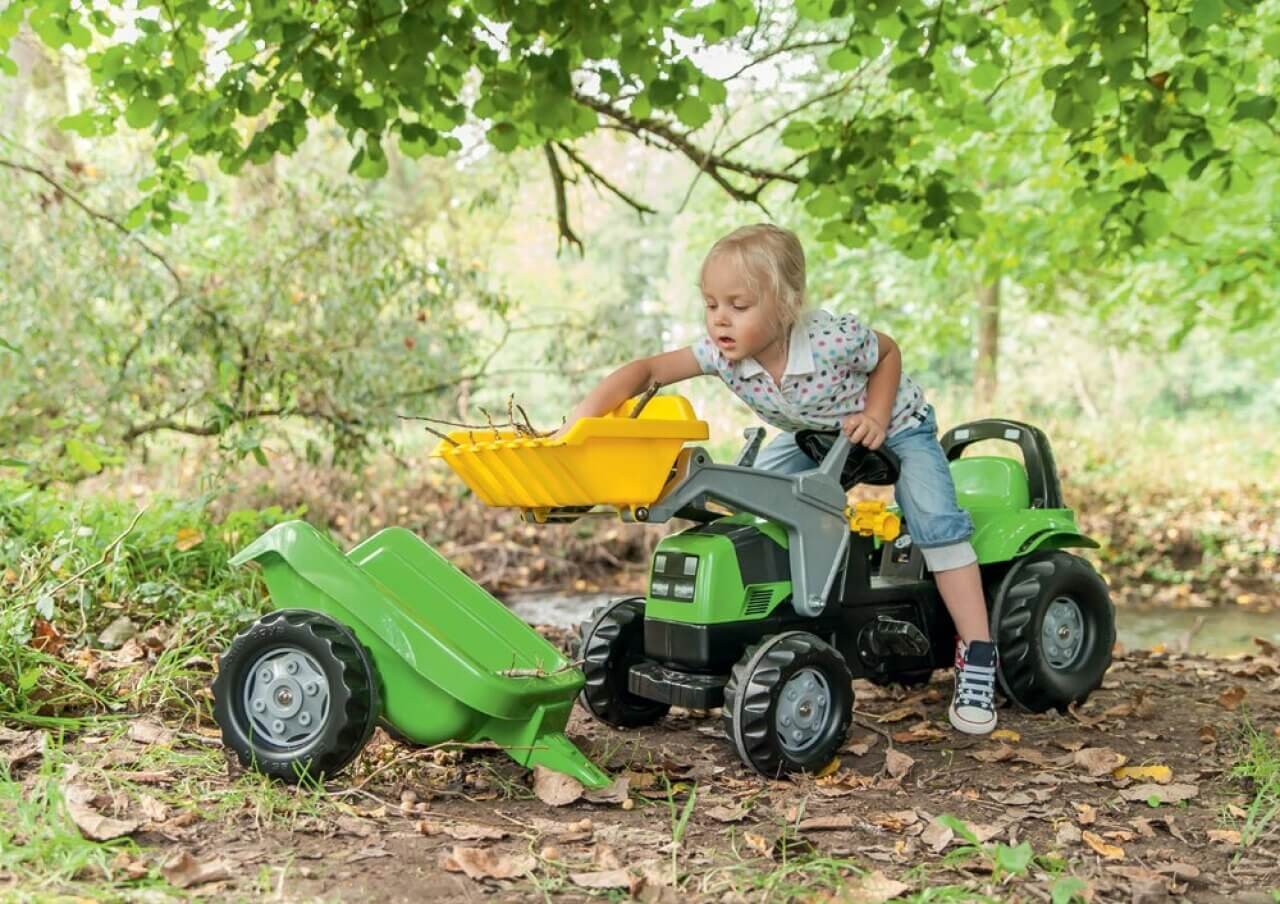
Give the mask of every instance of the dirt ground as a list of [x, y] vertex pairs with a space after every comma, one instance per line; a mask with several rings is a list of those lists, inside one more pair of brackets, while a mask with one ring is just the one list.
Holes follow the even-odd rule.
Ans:
[[[114, 818], [134, 827], [106, 877], [89, 868], [80, 876], [132, 899], [178, 894], [229, 899], [419, 901], [633, 898], [644, 901], [933, 900], [1068, 901], [1070, 891], [1092, 901], [1271, 901], [1280, 883], [1280, 829], [1272, 822], [1249, 844], [1246, 812], [1258, 789], [1232, 775], [1245, 722], [1267, 737], [1280, 730], [1280, 654], [1263, 643], [1255, 655], [1229, 660], [1146, 652], [1119, 655], [1102, 689], [1071, 714], [1032, 715], [1002, 708], [999, 735], [981, 740], [959, 736], [945, 722], [950, 676], [939, 671], [927, 689], [879, 688], [857, 682], [856, 723], [848, 744], [824, 776], [770, 782], [745, 769], [722, 733], [719, 713], [675, 712], [655, 728], [614, 731], [575, 711], [569, 734], [620, 779], [597, 803], [551, 773], [534, 777], [499, 752], [412, 749], [378, 734], [355, 765], [320, 792], [278, 788], [269, 807], [255, 784], [231, 813], [215, 806], [251, 779], [228, 762], [224, 775], [208, 733], [141, 720], [109, 743], [86, 737], [65, 744], [75, 784], [89, 789], [76, 822], [82, 831], [108, 831]], [[215, 759], [209, 780], [185, 787], [186, 809], [174, 800], [176, 771], [140, 767], [138, 750], [159, 744]], [[41, 770], [29, 735], [9, 730], [0, 749], [18, 777], [33, 783]], [[0, 894], [22, 897], [22, 885], [0, 872]], [[1120, 767], [1163, 767], [1135, 777], [1116, 777]], [[979, 843], [967, 840], [943, 814], [962, 819]], [[84, 806], [108, 823], [87, 830]]]

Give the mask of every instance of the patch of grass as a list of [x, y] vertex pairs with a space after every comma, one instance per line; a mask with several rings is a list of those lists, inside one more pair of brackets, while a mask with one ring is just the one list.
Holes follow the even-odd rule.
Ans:
[[1243, 721], [1243, 747], [1239, 761], [1232, 768], [1232, 776], [1240, 781], [1252, 798], [1239, 825], [1242, 847], [1249, 847], [1270, 832], [1280, 813], [1280, 741], [1274, 736], [1258, 731], [1246, 714]]
[[[58, 489], [38, 489], [20, 482], [0, 480], [0, 720], [48, 728], [86, 727], [96, 718], [122, 712], [151, 711], [182, 722], [207, 718], [205, 691], [212, 676], [214, 655], [244, 623], [262, 613], [265, 599], [256, 570], [232, 570], [227, 564], [231, 553], [275, 523], [297, 514], [275, 509], [233, 512], [217, 524], [207, 514], [208, 498], [158, 501], [141, 513], [130, 503], [111, 498], [77, 499]], [[109, 624], [125, 615], [139, 634], [152, 631], [144, 654], [116, 661], [102, 653], [99, 638]]]
[[9, 877], [14, 884], [5, 891], [5, 900], [42, 900], [73, 889], [77, 895], [98, 900], [136, 899], [145, 888], [161, 894], [167, 885], [154, 868], [145, 878], [129, 881], [115, 861], [122, 852], [136, 858], [140, 851], [128, 837], [101, 843], [84, 838], [67, 813], [63, 791], [64, 771], [67, 759], [58, 742], [52, 739], [38, 771], [19, 783], [0, 766], [0, 875]]

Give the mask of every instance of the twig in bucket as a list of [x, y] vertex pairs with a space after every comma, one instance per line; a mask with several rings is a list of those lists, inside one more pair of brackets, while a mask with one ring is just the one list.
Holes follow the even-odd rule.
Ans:
[[663, 386], [660, 382], [654, 382], [644, 394], [640, 398], [630, 413], [630, 418], [637, 418], [649, 402]]
[[[428, 425], [424, 425], [425, 430], [446, 441], [455, 447], [461, 445], [446, 434]], [[398, 414], [399, 419], [418, 420], [430, 420], [430, 419], [414, 416]]]

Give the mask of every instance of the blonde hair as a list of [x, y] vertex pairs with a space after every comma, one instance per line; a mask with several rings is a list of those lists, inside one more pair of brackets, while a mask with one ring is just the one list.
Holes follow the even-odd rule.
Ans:
[[718, 240], [707, 253], [700, 270], [699, 285], [703, 286], [706, 267], [711, 260], [721, 255], [731, 255], [740, 269], [749, 289], [761, 299], [772, 298], [780, 329], [788, 329], [799, 320], [806, 303], [806, 268], [804, 251], [796, 235], [789, 230], [769, 224], [754, 224], [739, 228]]

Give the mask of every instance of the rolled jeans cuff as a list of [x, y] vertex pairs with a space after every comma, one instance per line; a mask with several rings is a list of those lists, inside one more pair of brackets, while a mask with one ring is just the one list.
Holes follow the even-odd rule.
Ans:
[[976, 553], [971, 543], [966, 540], [941, 546], [921, 549], [926, 564], [931, 572], [935, 573], [961, 568], [977, 562]]

